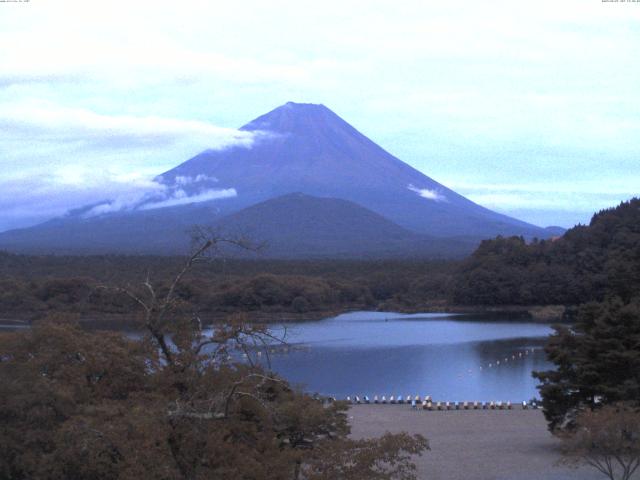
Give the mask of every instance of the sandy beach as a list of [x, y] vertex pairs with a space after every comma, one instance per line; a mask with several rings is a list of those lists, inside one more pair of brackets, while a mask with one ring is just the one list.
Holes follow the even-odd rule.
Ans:
[[590, 467], [572, 468], [559, 464], [558, 442], [547, 430], [541, 410], [492, 410], [432, 411], [412, 410], [408, 405], [353, 405], [349, 411], [349, 417], [352, 428], [352, 437], [359, 438], [377, 436], [387, 431], [394, 433], [403, 431], [422, 434], [429, 439], [431, 450], [416, 459], [419, 479], [429, 480], [602, 480], [602, 475]]

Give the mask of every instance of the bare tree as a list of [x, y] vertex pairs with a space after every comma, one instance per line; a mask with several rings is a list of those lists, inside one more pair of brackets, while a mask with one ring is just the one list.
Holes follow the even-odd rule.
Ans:
[[[234, 348], [242, 350], [249, 362], [253, 362], [250, 353], [251, 347], [265, 346], [272, 341], [282, 343], [284, 339], [273, 336], [263, 326], [250, 326], [242, 315], [231, 316], [224, 324], [213, 326], [206, 334], [199, 316], [192, 312], [188, 321], [189, 325], [185, 325], [184, 319], [176, 319], [176, 314], [183, 303], [177, 292], [179, 286], [185, 276], [197, 264], [206, 261], [219, 254], [221, 246], [226, 245], [248, 251], [257, 252], [262, 248], [243, 237], [226, 237], [204, 227], [194, 227], [191, 233], [193, 247], [192, 251], [165, 291], [160, 291], [153, 283], [148, 273], [141, 290], [130, 286], [113, 288], [134, 300], [143, 309], [143, 325], [159, 348], [165, 362], [171, 366], [184, 361], [185, 356], [197, 357], [208, 347], [214, 350], [208, 354], [212, 360], [223, 359], [229, 352], [229, 344], [233, 344]], [[168, 340], [171, 335], [173, 341]]]
[[563, 433], [563, 451], [566, 463], [577, 464], [585, 462], [602, 473], [611, 480], [630, 480], [640, 466], [640, 411], [636, 408], [622, 404], [606, 405], [600, 409], [584, 411], [576, 418], [576, 428], [570, 432]]

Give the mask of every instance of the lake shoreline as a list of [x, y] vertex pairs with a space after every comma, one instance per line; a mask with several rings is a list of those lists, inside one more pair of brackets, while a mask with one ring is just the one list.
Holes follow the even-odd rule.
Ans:
[[[258, 324], [281, 323], [314, 322], [344, 314], [360, 311], [372, 311], [404, 314], [435, 313], [441, 313], [465, 315], [478, 315], [503, 316], [507, 319], [546, 323], [570, 323], [566, 318], [567, 307], [555, 305], [529, 305], [494, 306], [480, 305], [470, 306], [439, 304], [411, 307], [389, 304], [385, 304], [371, 310], [371, 307], [361, 306], [303, 312], [257, 310], [242, 312], [229, 312], [225, 311], [207, 314], [202, 316], [203, 324], [208, 325], [222, 323], [231, 315], [241, 313], [246, 316], [249, 322]], [[89, 329], [134, 329], [140, 326], [140, 320], [136, 319], [136, 315], [120, 314], [79, 314], [71, 311], [68, 315]], [[6, 318], [0, 318], [0, 324], [9, 325], [29, 325], [46, 317], [41, 312]], [[66, 312], [50, 312], [56, 315], [64, 315]]]
[[380, 436], [386, 432], [397, 433], [405, 431], [411, 434], [422, 434], [429, 440], [431, 449], [415, 459], [418, 479], [443, 480], [593, 480], [600, 478], [595, 470], [585, 467], [575, 469], [557, 464], [561, 457], [559, 450], [559, 441], [549, 433], [541, 410], [522, 410], [520, 406], [512, 410], [488, 410], [432, 411], [414, 410], [408, 405], [352, 405], [347, 413], [352, 430], [351, 437], [356, 439]]

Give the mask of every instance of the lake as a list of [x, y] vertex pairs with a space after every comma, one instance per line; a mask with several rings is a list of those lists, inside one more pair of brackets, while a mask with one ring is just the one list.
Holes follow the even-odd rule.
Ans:
[[[308, 391], [341, 398], [352, 396], [429, 395], [436, 401], [504, 401], [519, 402], [539, 396], [536, 387], [537, 381], [531, 377], [532, 370], [546, 370], [554, 367], [546, 360], [543, 347], [551, 330], [550, 325], [517, 320], [491, 319], [484, 316], [441, 314], [405, 314], [378, 312], [353, 312], [319, 321], [270, 325], [275, 336], [286, 336], [287, 348], [279, 347], [269, 356], [272, 370]], [[18, 325], [0, 325], [9, 329], [26, 328]], [[266, 363], [266, 355], [261, 355], [261, 362]], [[137, 336], [135, 332], [126, 332], [133, 337]]]
[[[270, 354], [271, 368], [290, 381], [303, 386], [306, 390], [340, 398], [356, 395], [381, 396], [431, 395], [434, 400], [455, 401], [504, 401], [519, 402], [539, 396], [536, 387], [537, 381], [531, 377], [531, 371], [552, 369], [552, 365], [546, 361], [543, 347], [551, 330], [550, 325], [521, 321], [487, 320], [467, 315], [423, 314], [405, 314], [373, 312], [354, 312], [315, 322], [286, 324], [286, 340], [291, 346], [286, 353]], [[275, 334], [285, 334], [285, 325], [273, 324]]]

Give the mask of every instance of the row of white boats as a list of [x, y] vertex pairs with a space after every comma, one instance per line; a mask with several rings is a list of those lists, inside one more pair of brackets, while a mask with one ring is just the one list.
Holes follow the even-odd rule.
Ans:
[[[476, 401], [472, 402], [464, 401], [465, 402], [433, 401], [431, 396], [427, 395], [421, 398], [419, 395], [414, 396], [390, 396], [388, 400], [385, 395], [380, 398], [376, 395], [371, 399], [366, 395], [362, 397], [356, 395], [355, 397], [347, 396], [346, 401], [351, 404], [405, 404], [410, 405], [414, 408], [421, 408], [425, 410], [508, 410], [515, 408], [511, 401], [504, 402], [500, 401], [480, 402]], [[539, 404], [535, 401], [522, 401], [519, 405], [524, 409], [535, 409], [540, 408]]]

